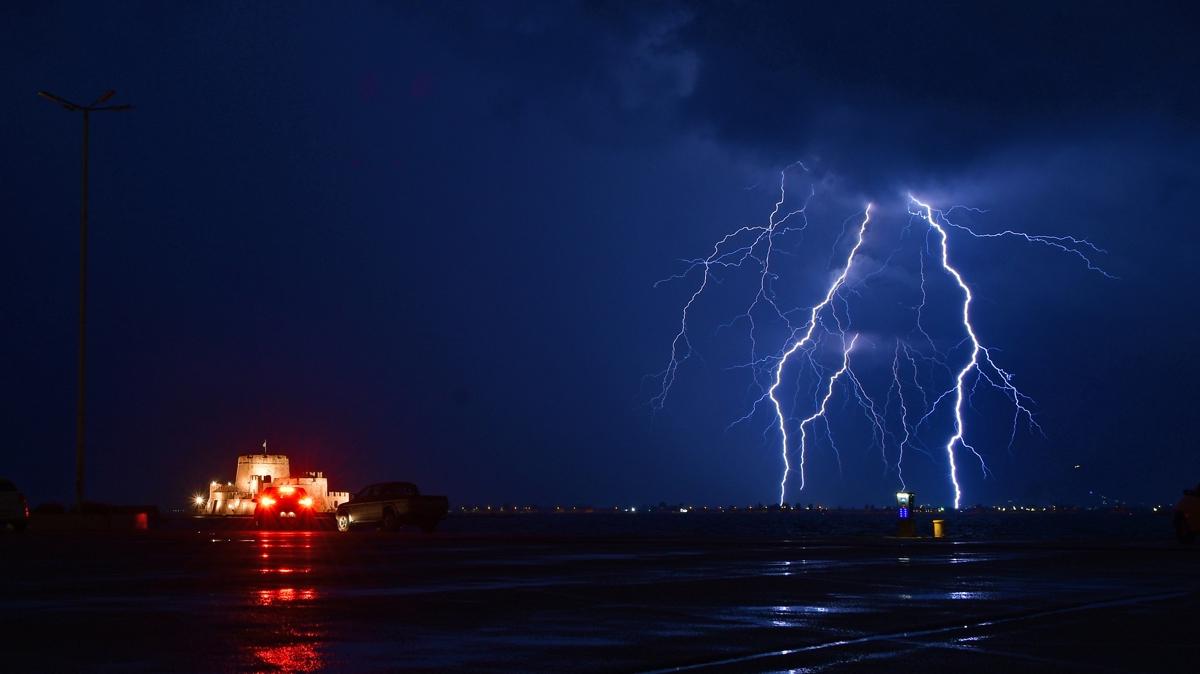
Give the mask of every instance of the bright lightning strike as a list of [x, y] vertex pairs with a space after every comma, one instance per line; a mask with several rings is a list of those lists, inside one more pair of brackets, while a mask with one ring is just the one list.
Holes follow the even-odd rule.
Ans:
[[[807, 436], [806, 427], [820, 418], [824, 418], [827, 405], [833, 394], [834, 386], [838, 379], [849, 370], [850, 355], [858, 339], [858, 335], [854, 334], [844, 348], [841, 368], [830, 376], [826, 392], [817, 409], [813, 414], [801, 421], [799, 425], [800, 437], [799, 461], [801, 482], [800, 489], [804, 488], [805, 481], [804, 474], [804, 463], [807, 445]], [[785, 425], [785, 419], [776, 401], [776, 407], [783, 439], [783, 457], [785, 469], [780, 485], [781, 495], [779, 500], [782, 505], [786, 492], [786, 483], [790, 467], [787, 457], [787, 437]], [[782, 370], [782, 360], [779, 368]]]
[[[921, 209], [922, 216], [940, 236], [940, 258], [942, 267], [952, 276], [964, 295], [962, 306], [962, 323], [971, 342], [971, 348], [969, 360], [958, 372], [955, 378], [954, 432], [945, 445], [949, 467], [949, 474], [954, 491], [954, 508], [959, 508], [961, 497], [961, 488], [958, 482], [954, 448], [960, 442], [964, 444], [964, 425], [962, 415], [962, 409], [964, 398], [964, 382], [967, 375], [977, 367], [979, 354], [982, 348], [970, 320], [970, 307], [973, 296], [958, 270], [949, 264], [948, 234], [937, 221], [930, 206], [910, 196], [911, 201]], [[976, 451], [976, 456], [983, 462], [982, 458]]]
[[[774, 381], [766, 394], [774, 406], [781, 438], [781, 453], [784, 466], [783, 478], [781, 482], [780, 505], [784, 502], [788, 475], [791, 469], [788, 454], [789, 440], [787, 430], [787, 416], [776, 394], [782, 383], [784, 368], [791, 356], [810, 342], [818, 322], [818, 316], [822, 310], [829, 306], [835, 294], [845, 281], [855, 256], [862, 245], [870, 217], [871, 205], [867, 204], [859, 229], [856, 241], [847, 257], [844, 267], [828, 288], [822, 301], [812, 307], [802, 337], [793, 341], [792, 345], [784, 352], [776, 367]], [[823, 400], [817, 416], [824, 415], [824, 406], [831, 394], [834, 379], [847, 369], [849, 352], [857, 338], [855, 335], [847, 349], [843, 366], [830, 380], [830, 391]], [[800, 468], [801, 490], [805, 485], [804, 462], [806, 437], [801, 424]]]
[[[945, 219], [945, 215], [910, 194], [910, 213], [924, 220], [938, 234], [941, 266], [952, 277], [963, 293], [960, 319], [971, 344], [969, 360], [956, 373], [954, 387], [941, 395], [938, 402], [952, 391], [954, 396], [953, 419], [953, 432], [945, 444], [950, 478], [954, 491], [954, 508], [960, 507], [961, 493], [955, 458], [955, 446], [961, 446], [969, 450], [979, 461], [985, 474], [988, 469], [981, 454], [965, 440], [965, 427], [963, 417], [966, 379], [972, 373], [1005, 393], [1014, 407], [1013, 438], [1020, 415], [1024, 415], [1031, 427], [1041, 430], [1024, 401], [1032, 400], [1011, 383], [1012, 375], [996, 364], [989, 350], [980, 343], [971, 320], [972, 293], [959, 270], [950, 264], [948, 233], [942, 224], [964, 231], [977, 238], [994, 238], [1004, 236], [1015, 236], [1029, 242], [1041, 243], [1074, 254], [1082, 259], [1090, 270], [1096, 271], [1109, 278], [1116, 278], [1094, 264], [1081, 247], [1085, 247], [1095, 252], [1105, 252], [1085, 239], [1063, 236], [1034, 235], [1010, 230], [995, 234], [979, 234], [964, 226], [954, 224]], [[936, 402], [926, 417], [938, 406]], [[981, 368], [981, 361], [990, 371]]]
[[[776, 295], [775, 285], [781, 277], [779, 237], [808, 229], [809, 203], [817, 195], [814, 187], [799, 206], [786, 209], [788, 172], [795, 167], [808, 171], [800, 162], [781, 170], [778, 197], [764, 225], [745, 225], [720, 238], [705, 258], [685, 260], [686, 270], [659, 283], [684, 279], [698, 271], [701, 277], [683, 307], [667, 367], [656, 376], [660, 386], [650, 405], [660, 410], [677, 378], [680, 366], [695, 353], [689, 330], [689, 313], [721, 275], [749, 267], [755, 270], [757, 290], [745, 311], [721, 327], [729, 328], [742, 321], [747, 327], [751, 353], [746, 367], [761, 393], [747, 412], [730, 426], [749, 421], [765, 406], [773, 416], [767, 431], [776, 433], [783, 471], [779, 484], [781, 505], [785, 501], [790, 475], [797, 472], [801, 491], [807, 486], [806, 461], [815, 437], [811, 432], [819, 420], [840, 467], [841, 459], [830, 422], [830, 403], [843, 379], [842, 396], [860, 407], [871, 425], [872, 446], [880, 447], [885, 472], [894, 474], [901, 488], [906, 488], [903, 468], [908, 448], [933, 459], [925, 447], [941, 445], [955, 509], [962, 503], [958, 453], [967, 449], [976, 459], [985, 478], [990, 472], [981, 452], [968, 441], [963, 408], [971, 406], [981, 381], [1000, 393], [1013, 410], [1010, 448], [1023, 418], [1032, 432], [1042, 432], [1031, 409], [1032, 399], [1012, 384], [1013, 375], [1000, 367], [972, 324], [973, 294], [964, 274], [952, 261], [950, 230], [979, 239], [1010, 238], [1053, 248], [1080, 258], [1088, 269], [1115, 279], [1093, 261], [1092, 255], [1106, 252], [1087, 240], [1069, 236], [1033, 234], [1012, 230], [984, 234], [949, 220], [948, 215], [960, 206], [943, 212], [910, 195], [907, 210], [910, 221], [901, 231], [901, 244], [870, 272], [857, 272], [859, 262], [873, 217], [873, 206], [869, 203], [861, 213], [854, 241], [817, 303], [803, 308], [784, 308]], [[851, 334], [852, 305], [902, 253], [915, 221], [926, 226], [915, 267], [920, 270], [919, 304], [912, 305], [916, 343], [896, 338], [891, 360], [890, 386], [881, 399], [868, 391], [869, 379], [861, 378], [851, 366], [851, 355], [863, 336], [861, 329]], [[961, 348], [939, 349], [922, 320], [931, 306], [926, 287], [931, 269], [938, 270], [954, 283], [961, 299], [955, 311], [963, 336], [958, 344], [969, 346], [965, 361], [952, 366], [949, 358]], [[801, 365], [797, 378], [816, 377], [808, 412], [794, 414], [803, 396], [798, 378], [790, 407], [784, 391], [796, 364]], [[763, 323], [754, 317], [764, 311], [787, 330], [777, 348], [763, 351]], [[841, 364], [836, 370], [823, 366], [815, 354], [826, 336], [840, 340]], [[935, 433], [936, 413], [946, 399], [953, 400], [950, 430], [928, 446], [922, 438]], [[890, 431], [892, 396], [899, 400], [899, 433]], [[834, 245], [833, 263], [849, 222], [847, 217]], [[792, 324], [795, 313], [806, 316], [802, 325]], [[931, 384], [940, 393], [934, 396], [926, 392]], [[926, 256], [937, 260], [937, 265], [926, 265]], [[948, 377], [945, 388], [935, 382]], [[896, 456], [888, 456], [889, 440]]]

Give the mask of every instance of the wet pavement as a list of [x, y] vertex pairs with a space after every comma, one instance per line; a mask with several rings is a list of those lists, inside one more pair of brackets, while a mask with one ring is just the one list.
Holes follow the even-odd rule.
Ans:
[[846, 672], [869, 671], [1194, 671], [1200, 658], [1200, 551], [1161, 543], [906, 541], [876, 537], [788, 539], [721, 539], [695, 535], [634, 538], [560, 535], [487, 535], [478, 533], [258, 532], [200, 525], [120, 535], [41, 533], [0, 536], [0, 671], [220, 672], [227, 671], [763, 671]]

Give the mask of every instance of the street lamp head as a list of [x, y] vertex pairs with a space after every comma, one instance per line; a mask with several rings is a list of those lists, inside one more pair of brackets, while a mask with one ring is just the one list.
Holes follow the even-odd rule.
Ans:
[[91, 105], [85, 106], [80, 105], [48, 92], [39, 90], [38, 95], [48, 100], [57, 104], [70, 111], [82, 111], [86, 112], [103, 111], [121, 111], [133, 109], [133, 105], [125, 104], [97, 107], [102, 103], [106, 102], [112, 98], [115, 94], [115, 90], [109, 90], [104, 93], [94, 101]]
[[59, 105], [70, 111], [75, 111], [83, 109], [83, 106], [80, 106], [60, 97], [45, 91], [39, 91], [38, 95]]

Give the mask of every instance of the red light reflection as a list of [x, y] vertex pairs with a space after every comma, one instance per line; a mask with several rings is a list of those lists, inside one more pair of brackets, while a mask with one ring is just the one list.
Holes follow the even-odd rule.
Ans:
[[297, 588], [282, 588], [264, 589], [257, 591], [256, 599], [256, 603], [261, 606], [268, 606], [277, 603], [286, 603], [298, 601], [312, 601], [316, 599], [317, 595], [315, 589], [310, 588], [297, 590]]
[[311, 572], [311, 567], [295, 568], [297, 567], [279, 567], [277, 568], [263, 568], [259, 569], [260, 574], [279, 574], [283, 575], [300, 573], [298, 574], [306, 574]]
[[292, 644], [292, 645], [258, 648], [253, 651], [256, 657], [266, 664], [284, 671], [293, 672], [313, 672], [323, 668], [323, 662], [314, 644]]
[[267, 633], [253, 639], [264, 645], [247, 644], [244, 651], [262, 663], [259, 668], [269, 671], [300, 672], [312, 672], [324, 669], [326, 664], [323, 660], [320, 650], [324, 635], [320, 624], [311, 620], [310, 606], [297, 605], [291, 610], [280, 610], [292, 605], [317, 601], [319, 595], [315, 588], [277, 587], [265, 587], [252, 592], [254, 603], [263, 610], [262, 617], [271, 616], [265, 624], [270, 625]]

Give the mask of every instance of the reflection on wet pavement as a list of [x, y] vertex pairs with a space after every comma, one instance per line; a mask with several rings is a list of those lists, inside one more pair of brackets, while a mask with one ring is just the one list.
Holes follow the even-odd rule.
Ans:
[[294, 588], [288, 587], [287, 588], [263, 589], [257, 592], [256, 604], [262, 606], [268, 606], [277, 603], [287, 603], [299, 601], [312, 601], [316, 599], [316, 591], [310, 588], [308, 589], [298, 590]]
[[[707, 671], [860, 671], [913, 668], [1060, 670], [1066, 665], [1139, 670], [1128, 643], [1151, 632], [1159, 645], [1158, 671], [1172, 671], [1174, 659], [1200, 656], [1190, 637], [1177, 636], [1171, 612], [1193, 609], [1200, 583], [1195, 572], [1196, 555], [1166, 547], [1128, 549], [1017, 544], [948, 545], [865, 540], [857, 542], [759, 541], [746, 545], [710, 540], [513, 539], [288, 531], [261, 533], [167, 532], [135, 539], [95, 538], [86, 557], [68, 555], [78, 544], [71, 538], [33, 537], [1, 550], [7, 569], [0, 601], [0, 630], [15, 636], [10, 665], [15, 670], [81, 670], [101, 651], [113, 669], [136, 671], [261, 671], [276, 672], [433, 670], [520, 671], [702, 670]], [[65, 629], [78, 636], [72, 647], [48, 652], [34, 647], [38, 635]], [[147, 637], [130, 645], [130, 631]]]
[[[246, 569], [237, 565], [240, 556], [234, 556], [228, 572], [245, 577], [254, 575], [249, 569], [257, 568], [259, 585], [250, 589], [248, 598], [238, 610], [246, 612], [242, 662], [259, 671], [316, 672], [327, 667], [323, 654], [329, 626], [320, 616], [322, 595], [315, 584], [306, 583], [301, 586], [290, 584], [293, 576], [309, 576], [313, 570], [313, 532], [262, 532], [252, 539], [238, 539], [235, 543], [244, 553]], [[270, 579], [279, 577], [281, 586]]]
[[[283, 671], [298, 672], [311, 672], [318, 671], [325, 666], [319, 654], [315, 644], [299, 642], [287, 645], [253, 648], [253, 654], [261, 663]], [[297, 633], [292, 633], [296, 638], [301, 639], [316, 636]]]

